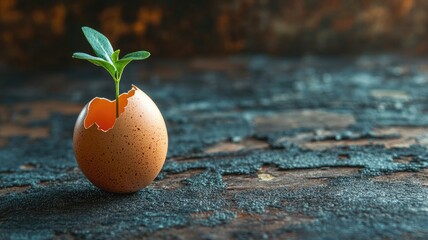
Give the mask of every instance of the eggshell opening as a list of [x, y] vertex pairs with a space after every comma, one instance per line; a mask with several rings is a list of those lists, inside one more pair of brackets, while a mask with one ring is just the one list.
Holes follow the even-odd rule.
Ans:
[[[87, 109], [87, 114], [84, 121], [84, 126], [86, 130], [95, 124], [97, 127], [97, 129], [106, 132], [113, 128], [116, 121], [116, 100], [111, 101], [110, 99], [96, 97], [89, 102]], [[132, 85], [132, 89], [126, 93], [121, 94], [119, 97], [119, 117], [124, 112], [126, 107], [128, 103], [128, 98], [133, 97], [137, 88], [136, 86]]]

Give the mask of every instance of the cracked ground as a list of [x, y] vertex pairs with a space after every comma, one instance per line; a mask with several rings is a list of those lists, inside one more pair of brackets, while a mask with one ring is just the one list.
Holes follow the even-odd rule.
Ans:
[[184, 61], [153, 61], [128, 67], [121, 84], [121, 90], [128, 91], [132, 82], [153, 98], [162, 112], [167, 123], [169, 138], [168, 156], [162, 171], [153, 183], [135, 194], [120, 195], [108, 193], [93, 187], [78, 169], [73, 153], [72, 138], [74, 123], [83, 106], [95, 96], [113, 98], [114, 84], [103, 71], [85, 65], [61, 71], [19, 73], [1, 68], [0, 121], [0, 238], [69, 239], [117, 238], [208, 239], [350, 239], [428, 239], [428, 64], [427, 60], [387, 55], [352, 58], [318, 58], [286, 59], [255, 56], [188, 60]]

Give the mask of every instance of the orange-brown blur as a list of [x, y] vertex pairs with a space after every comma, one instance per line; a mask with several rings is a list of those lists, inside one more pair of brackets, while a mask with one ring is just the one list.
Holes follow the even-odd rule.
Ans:
[[23, 68], [58, 67], [77, 63], [70, 58], [71, 54], [76, 51], [90, 52], [90, 48], [82, 36], [80, 29], [81, 25], [87, 25], [104, 33], [112, 42], [114, 47], [119, 48], [125, 53], [137, 49], [146, 49], [156, 57], [183, 57], [254, 53], [282, 56], [299, 56], [307, 54], [344, 55], [366, 53], [388, 53], [392, 52], [414, 54], [428, 54], [428, 30], [428, 0], [327, 0], [323, 1], [301, 0], [277, 1], [249, 0], [214, 1], [121, 1], [48, 1], [0, 0], [0, 43], [2, 47], [0, 54], [0, 63]]

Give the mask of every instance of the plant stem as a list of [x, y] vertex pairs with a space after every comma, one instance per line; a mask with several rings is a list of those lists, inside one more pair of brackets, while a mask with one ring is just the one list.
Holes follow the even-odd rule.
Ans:
[[121, 81], [115, 80], [116, 97], [116, 118], [120, 117], [119, 116], [119, 82]]

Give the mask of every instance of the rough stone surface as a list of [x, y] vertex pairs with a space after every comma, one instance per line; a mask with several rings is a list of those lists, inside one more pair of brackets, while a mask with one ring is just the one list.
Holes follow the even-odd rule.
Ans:
[[162, 61], [130, 66], [122, 81], [122, 91], [129, 90], [131, 81], [152, 97], [162, 111], [167, 122], [170, 144], [167, 161], [160, 175], [150, 186], [134, 194], [118, 195], [103, 192], [89, 183], [77, 167], [72, 148], [72, 131], [80, 107], [96, 96], [112, 98], [114, 92], [113, 83], [106, 74], [88, 67], [48, 73], [16, 73], [4, 70], [1, 74], [0, 121], [0, 238], [22, 239], [71, 238], [83, 239], [102, 238], [137, 238], [146, 237], [174, 239], [264, 239], [268, 238], [331, 239], [424, 239], [428, 237], [428, 206], [427, 103], [428, 61], [421, 59], [408, 59], [395, 56], [363, 56], [358, 58], [336, 59], [327, 58], [275, 59], [260, 57], [235, 57], [224, 59], [204, 59], [187, 62]]

